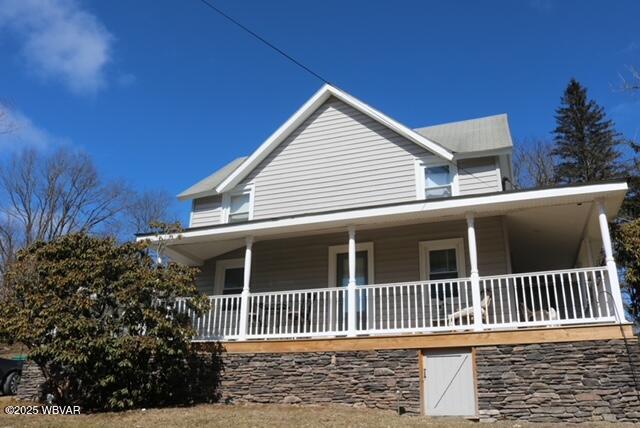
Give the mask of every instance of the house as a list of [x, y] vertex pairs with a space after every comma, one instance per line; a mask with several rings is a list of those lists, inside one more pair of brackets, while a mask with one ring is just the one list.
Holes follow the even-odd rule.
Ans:
[[410, 413], [537, 421], [639, 420], [640, 404], [625, 341], [636, 343], [626, 321], [608, 224], [616, 216], [628, 188], [624, 180], [525, 190], [513, 186], [513, 145], [506, 114], [412, 129], [337, 88], [325, 85], [249, 157], [238, 158], [181, 193], [178, 199], [191, 202], [190, 227], [178, 235], [139, 235], [139, 240], [162, 241], [168, 255], [178, 262], [200, 267], [199, 290], [210, 297], [211, 310], [194, 319], [195, 339], [203, 350], [220, 342], [225, 350], [225, 370], [222, 393], [231, 402], [339, 403], [391, 409], [401, 406]]

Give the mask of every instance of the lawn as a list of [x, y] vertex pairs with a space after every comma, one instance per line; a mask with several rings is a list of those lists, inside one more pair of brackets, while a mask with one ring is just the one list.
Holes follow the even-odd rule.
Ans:
[[[140, 410], [117, 413], [108, 413], [74, 416], [36, 416], [0, 415], [0, 428], [27, 427], [103, 428], [112, 427], [159, 428], [188, 427], [192, 428], [205, 427], [357, 427], [439, 427], [478, 426], [477, 423], [463, 419], [431, 419], [426, 417], [398, 416], [394, 412], [366, 409], [358, 409], [341, 406], [308, 407], [285, 405], [200, 405], [195, 407]], [[533, 426], [538, 427], [563, 426], [550, 424], [530, 424], [512, 422], [482, 425], [499, 428]], [[16, 403], [6, 398], [0, 400], [0, 407]], [[614, 424], [598, 423], [590, 426], [599, 427], [613, 427]], [[617, 423], [616, 427], [625, 425]]]

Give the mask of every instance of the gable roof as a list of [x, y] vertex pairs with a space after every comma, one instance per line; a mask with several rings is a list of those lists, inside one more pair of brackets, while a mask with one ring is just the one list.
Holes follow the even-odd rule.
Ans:
[[411, 141], [442, 158], [451, 161], [454, 154], [439, 144], [398, 122], [345, 92], [327, 84], [318, 91], [292, 116], [236, 169], [214, 189], [217, 194], [231, 189], [238, 184], [263, 160], [324, 102], [332, 96], [338, 99], [396, 132]]
[[416, 132], [440, 144], [453, 152], [460, 153], [482, 152], [484, 151], [495, 150], [512, 147], [512, 140], [508, 122], [508, 118], [506, 114], [497, 115], [443, 124], [415, 129]]
[[[411, 130], [390, 118], [340, 90], [326, 84], [299, 110], [250, 156], [237, 158], [209, 176], [177, 195], [180, 201], [215, 195], [234, 187], [280, 143], [323, 103], [332, 95], [399, 133], [398, 129], [402, 130], [404, 136], [430, 151], [448, 160], [452, 159], [454, 154], [477, 153], [512, 148], [512, 140], [507, 115], [503, 114], [424, 127]], [[408, 135], [422, 139], [411, 139]]]
[[210, 175], [182, 192], [176, 197], [181, 201], [218, 194], [215, 190], [217, 186], [235, 170], [248, 157], [240, 157], [235, 159]]

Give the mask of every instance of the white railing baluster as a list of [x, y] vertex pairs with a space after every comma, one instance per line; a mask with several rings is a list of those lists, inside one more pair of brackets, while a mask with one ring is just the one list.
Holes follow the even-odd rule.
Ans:
[[[465, 308], [469, 308], [469, 293], [471, 292], [470, 287], [470, 282], [466, 280], [464, 280], [463, 285], [464, 283], [465, 304]], [[471, 311], [467, 311], [466, 318], [467, 316], [467, 326], [471, 325]], [[463, 322], [462, 316], [460, 320], [462, 326]]]
[[[544, 306], [542, 297], [541, 286], [541, 275], [536, 275], [535, 278], [536, 278], [537, 290], [538, 301], [538, 305], [537, 307], [539, 308], [538, 312], [540, 317], [540, 321], [544, 321], [544, 315], [542, 309]], [[536, 310], [534, 309], [534, 314]], [[534, 307], [535, 308], [535, 304]]]
[[528, 316], [528, 312], [527, 297], [525, 285], [525, 278], [526, 277], [522, 276], [517, 279], [520, 279], [520, 286], [522, 294], [523, 316], [524, 322], [528, 322], [529, 321]]
[[441, 327], [440, 316], [440, 306], [439, 301], [440, 303], [439, 292], [439, 284], [435, 283], [436, 307], [436, 321], [437, 327]]
[[401, 328], [404, 328], [404, 297], [403, 286], [399, 286], [398, 288], [400, 303], [400, 320]]
[[[493, 323], [497, 323], [498, 318], [496, 314], [496, 309], [498, 306], [498, 302], [499, 300], [500, 308], [502, 309], [502, 295], [500, 292], [500, 299], [498, 300], [498, 294], [495, 292], [494, 281], [492, 280], [489, 281], [491, 291], [491, 295], [495, 302], [496, 303], [491, 305], [493, 316]], [[489, 313], [488, 315], [487, 313], [487, 319], [488, 317]], [[503, 312], [502, 310], [500, 311]]]
[[414, 320], [413, 324], [413, 328], [418, 328], [418, 302], [417, 297], [416, 284], [413, 284], [410, 286], [413, 291], [414, 312], [414, 316], [413, 320]]
[[598, 290], [598, 284], [596, 275], [595, 271], [590, 272], [591, 276], [592, 286], [591, 288], [594, 295], [595, 305], [597, 308], [597, 316], [599, 319], [602, 315], [601, 314], [601, 308]]
[[555, 275], [549, 275], [552, 281], [552, 285], [554, 300], [554, 304], [553, 306], [556, 311], [556, 316], [558, 320], [560, 317], [559, 303], [556, 286], [555, 281]]
[[309, 314], [308, 317], [309, 329], [308, 327], [309, 333], [313, 333], [317, 315], [315, 312], [315, 308], [314, 307], [317, 301], [317, 294], [316, 292], [313, 292], [309, 293], [309, 306], [308, 310]]
[[609, 279], [608, 272], [606, 271], [601, 271], [601, 275], [603, 280], [603, 292], [605, 303], [606, 310], [607, 314], [607, 318], [608, 317], [612, 316], [609, 303], [609, 294], [608, 296], [609, 288]]
[[450, 304], [450, 314], [448, 315], [453, 315], [455, 312], [455, 308], [454, 303], [455, 305], [455, 299], [453, 293], [453, 282], [447, 282], [446, 285], [448, 285], [449, 291], [449, 297], [448, 297]]
[[578, 293], [580, 305], [581, 313], [581, 317], [583, 318], [585, 317], [584, 308], [583, 295], [582, 297], [583, 292], [582, 288], [580, 285], [580, 281], [579, 272], [574, 272], [576, 280], [576, 283], [578, 287]]
[[[504, 306], [503, 293], [500, 281], [499, 279], [497, 280], [492, 279], [490, 281], [492, 285], [492, 291], [494, 288], [494, 282], [497, 281], [498, 285], [498, 292], [500, 299], [500, 309], [499, 313], [500, 313], [501, 322], [504, 323], [505, 321], [505, 310]], [[497, 322], [497, 318], [495, 318], [495, 311], [494, 313], [494, 317]]]

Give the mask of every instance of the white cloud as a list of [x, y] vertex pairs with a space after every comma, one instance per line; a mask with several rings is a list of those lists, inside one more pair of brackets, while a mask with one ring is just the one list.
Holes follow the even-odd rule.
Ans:
[[10, 108], [4, 104], [0, 103], [0, 153], [19, 150], [26, 148], [35, 148], [44, 149], [56, 144], [63, 144], [69, 142], [64, 139], [52, 136], [51, 134], [34, 124], [32, 120], [19, 111]]
[[17, 37], [21, 46], [22, 53], [30, 70], [45, 78], [52, 78], [60, 80], [76, 93], [94, 93], [105, 85], [105, 68], [110, 60], [114, 37], [94, 15], [82, 9], [76, 0], [0, 0], [0, 29], [14, 33]]

